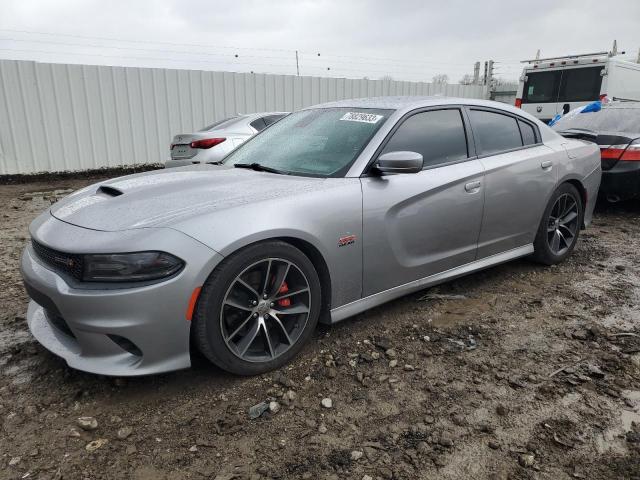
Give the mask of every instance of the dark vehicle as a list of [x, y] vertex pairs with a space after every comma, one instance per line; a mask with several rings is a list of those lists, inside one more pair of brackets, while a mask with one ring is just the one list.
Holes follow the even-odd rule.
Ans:
[[579, 138], [597, 143], [601, 149], [602, 175], [600, 194], [610, 202], [616, 202], [640, 197], [640, 102], [614, 102], [604, 105], [599, 112], [579, 113], [559, 120], [552, 128], [562, 135], [568, 138]]

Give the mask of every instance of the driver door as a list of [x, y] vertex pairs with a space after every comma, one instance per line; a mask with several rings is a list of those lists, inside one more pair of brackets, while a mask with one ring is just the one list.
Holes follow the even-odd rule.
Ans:
[[404, 118], [386, 140], [380, 154], [396, 151], [411, 151], [423, 154], [425, 168], [419, 173], [365, 176], [361, 179], [363, 194], [363, 297], [367, 296], [475, 261], [483, 211], [484, 195], [484, 169], [480, 161], [471, 156], [463, 112], [458, 107], [423, 110]]

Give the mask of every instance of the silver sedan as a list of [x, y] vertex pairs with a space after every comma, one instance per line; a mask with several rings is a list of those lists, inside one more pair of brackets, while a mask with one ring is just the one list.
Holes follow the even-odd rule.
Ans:
[[550, 266], [563, 260], [574, 250], [580, 230], [590, 223], [601, 175], [599, 149], [591, 143], [563, 138], [524, 111], [490, 101], [436, 97], [400, 97], [340, 101], [313, 107], [290, 114], [228, 155], [222, 165], [200, 165], [143, 173], [105, 181], [77, 191], [42, 214], [30, 226], [32, 241], [23, 254], [22, 272], [29, 295], [28, 324], [36, 339], [75, 368], [107, 375], [140, 375], [190, 367], [190, 348], [196, 348], [220, 368], [242, 375], [258, 374], [284, 365], [301, 350], [319, 321], [334, 323], [400, 296], [525, 255]]
[[165, 168], [177, 167], [205, 163], [216, 163], [240, 144], [279, 120], [288, 113], [282, 112], [270, 112], [234, 116], [220, 120], [194, 133], [184, 133], [175, 135], [170, 146], [170, 157], [165, 163]]

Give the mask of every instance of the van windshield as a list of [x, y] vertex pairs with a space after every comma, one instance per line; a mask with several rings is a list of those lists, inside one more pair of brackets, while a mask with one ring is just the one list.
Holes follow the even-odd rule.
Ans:
[[602, 80], [601, 72], [604, 66], [597, 67], [571, 68], [561, 70], [549, 71], [527, 72], [527, 80], [524, 85], [522, 103], [554, 103], [594, 101], [599, 98]]

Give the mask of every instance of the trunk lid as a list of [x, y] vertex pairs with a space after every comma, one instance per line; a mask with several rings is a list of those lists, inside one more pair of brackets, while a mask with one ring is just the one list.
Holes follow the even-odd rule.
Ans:
[[[199, 132], [184, 134], [179, 134], [174, 136], [171, 144], [170, 151], [171, 158], [175, 160], [179, 160], [193, 158], [198, 153], [199, 149], [191, 147], [192, 142], [215, 138], [225, 138], [226, 142], [226, 135], [223, 131], [215, 131]], [[209, 148], [216, 148], [217, 145], [215, 145]]]

